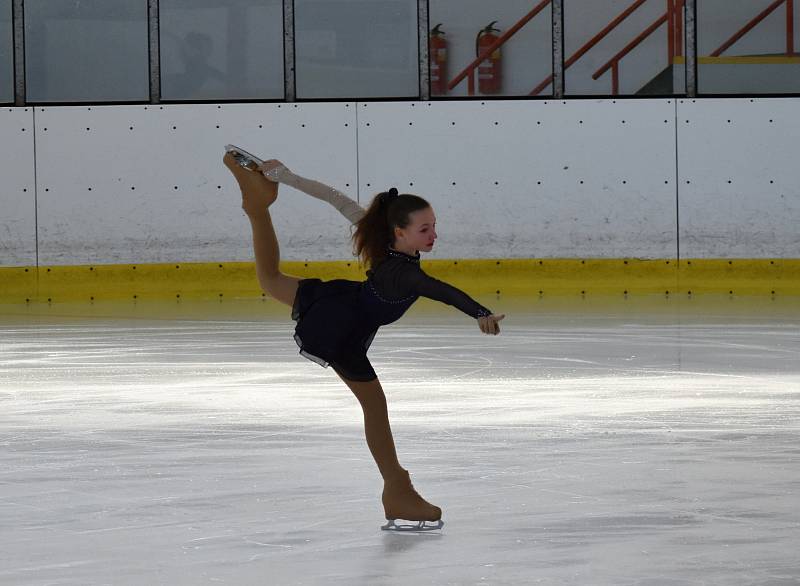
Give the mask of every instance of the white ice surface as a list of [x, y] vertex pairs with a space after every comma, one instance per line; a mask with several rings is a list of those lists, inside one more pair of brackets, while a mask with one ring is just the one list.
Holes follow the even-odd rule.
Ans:
[[19, 319], [0, 322], [0, 585], [154, 584], [319, 585], [404, 584], [800, 585], [800, 320], [734, 316], [729, 319], [508, 315], [500, 336], [482, 336], [470, 319], [446, 307], [440, 317], [412, 315], [380, 331], [369, 354], [386, 392], [399, 457], [421, 494], [443, 508], [444, 530], [425, 534], [382, 533], [381, 481], [365, 443], [359, 404], [334, 373], [298, 356], [289, 319]]

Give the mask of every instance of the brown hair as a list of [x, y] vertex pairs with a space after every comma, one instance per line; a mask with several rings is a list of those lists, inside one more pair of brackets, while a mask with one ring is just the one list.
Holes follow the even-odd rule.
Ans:
[[359, 258], [359, 263], [374, 267], [387, 256], [387, 247], [394, 243], [394, 227], [406, 228], [409, 224], [411, 213], [431, 206], [423, 197], [411, 194], [398, 194], [397, 189], [393, 188], [388, 191], [377, 194], [363, 216], [355, 225], [355, 230], [351, 237], [353, 244], [353, 253]]

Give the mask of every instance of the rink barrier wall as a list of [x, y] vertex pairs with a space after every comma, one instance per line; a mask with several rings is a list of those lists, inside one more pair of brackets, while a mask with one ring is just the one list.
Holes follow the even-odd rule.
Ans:
[[[655, 259], [486, 259], [474, 260], [423, 260], [422, 267], [428, 274], [462, 289], [472, 296], [498, 295], [513, 298], [533, 298], [545, 296], [621, 296], [663, 295], [667, 296], [717, 294], [757, 296], [800, 296], [800, 259]], [[189, 263], [28, 267], [0, 268], [0, 304], [117, 301], [227, 300], [267, 298], [257, 283], [254, 263], [249, 262], [221, 262], [217, 263]], [[284, 273], [302, 278], [363, 280], [367, 275], [357, 262], [336, 261], [332, 262], [282, 262], [281, 269]]]
[[[63, 106], [0, 108], [0, 267], [182, 263], [245, 262], [252, 259], [252, 241], [235, 182], [221, 162], [224, 143], [236, 143], [265, 157], [278, 157], [295, 172], [339, 188], [364, 205], [389, 186], [426, 197], [437, 212], [439, 239], [430, 259], [627, 258], [746, 258], [755, 259], [800, 258], [800, 168], [796, 163], [796, 137], [800, 135], [799, 98], [508, 100]], [[271, 209], [283, 260], [328, 262], [352, 259], [348, 222], [323, 202], [286, 187]]]

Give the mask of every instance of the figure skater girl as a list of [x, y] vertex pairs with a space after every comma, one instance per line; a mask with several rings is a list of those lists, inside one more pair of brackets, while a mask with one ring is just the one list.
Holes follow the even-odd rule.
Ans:
[[[503, 315], [495, 315], [459, 289], [427, 275], [420, 267], [420, 251], [430, 252], [437, 237], [435, 212], [426, 200], [413, 194], [400, 194], [393, 188], [375, 196], [366, 210], [338, 190], [294, 174], [277, 160], [251, 162], [247, 168], [228, 150], [222, 160], [238, 182], [242, 195], [242, 206], [251, 223], [257, 277], [263, 292], [291, 307], [291, 318], [296, 321], [294, 338], [303, 356], [324, 366], [330, 365], [357, 398], [363, 410], [367, 444], [384, 480], [382, 499], [388, 529], [410, 528], [393, 523], [397, 518], [418, 522], [417, 529], [437, 529], [442, 526], [441, 509], [423, 499], [414, 489], [408, 472], [399, 464], [391, 431], [384, 392], [366, 354], [378, 328], [398, 320], [420, 295], [452, 305], [476, 320], [481, 333], [497, 335]], [[279, 247], [268, 208], [277, 199], [279, 182], [288, 185], [331, 204], [355, 226], [352, 238], [355, 254], [368, 268], [366, 281], [303, 279], [284, 274], [279, 269]], [[424, 522], [438, 522], [432, 527]]]

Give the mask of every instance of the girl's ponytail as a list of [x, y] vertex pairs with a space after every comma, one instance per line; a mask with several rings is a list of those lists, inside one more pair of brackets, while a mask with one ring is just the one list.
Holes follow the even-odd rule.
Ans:
[[374, 267], [387, 257], [387, 248], [394, 243], [394, 227], [404, 228], [410, 223], [409, 213], [429, 207], [429, 203], [421, 197], [411, 194], [399, 194], [397, 189], [393, 187], [389, 190], [376, 195], [363, 216], [355, 225], [355, 230], [352, 236], [354, 256], [359, 257], [359, 263]]

